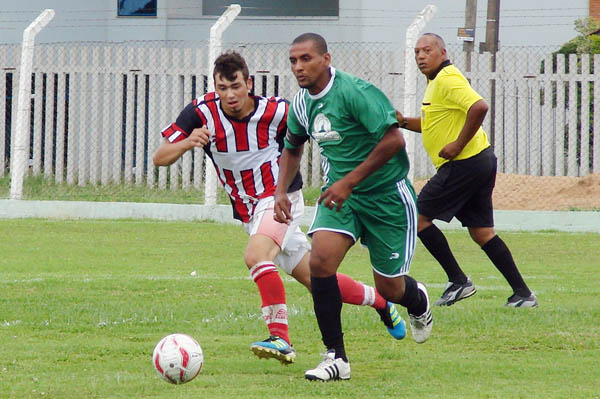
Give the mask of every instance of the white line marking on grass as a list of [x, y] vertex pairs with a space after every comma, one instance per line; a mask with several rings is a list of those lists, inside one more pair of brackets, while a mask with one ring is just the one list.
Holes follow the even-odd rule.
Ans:
[[[67, 277], [63, 276], [49, 277], [40, 277], [28, 279], [0, 279], [0, 283], [32, 283], [57, 280], [77, 282], [92, 283], [100, 281], [125, 280], [135, 280], [164, 281], [178, 281], [199, 279], [202, 280], [218, 280], [233, 281], [252, 280], [251, 276], [233, 276], [225, 277], [217, 275], [201, 274], [197, 274], [192, 276], [188, 275], [178, 276], [110, 276], [84, 277]], [[282, 280], [287, 281], [296, 281], [295, 279], [289, 276], [282, 276]]]
[[[125, 280], [138, 281], [174, 281], [195, 280], [193, 279], [204, 280], [237, 281], [251, 281], [251, 276], [231, 276], [225, 277], [217, 275], [203, 274], [197, 274], [191, 277], [188, 273], [180, 276], [141, 276], [139, 275], [119, 276], [75, 277], [55, 276], [57, 277], [39, 277], [28, 279], [0, 279], [0, 283], [7, 284], [23, 284], [43, 282], [48, 281], [75, 282], [92, 283], [100, 281], [121, 281]], [[474, 284], [478, 290], [487, 291], [503, 291], [510, 290], [509, 286], [501, 277], [495, 276], [488, 276], [483, 279], [501, 282], [500, 285], [490, 285], [478, 283], [475, 279]], [[533, 279], [540, 280], [556, 280], [556, 277], [552, 276], [547, 277], [541, 276], [523, 276], [527, 280]], [[425, 285], [429, 288], [444, 289], [447, 283], [429, 283], [425, 281]], [[282, 280], [286, 282], [297, 282], [292, 276], [283, 275]], [[536, 293], [541, 293], [545, 291], [535, 290]]]

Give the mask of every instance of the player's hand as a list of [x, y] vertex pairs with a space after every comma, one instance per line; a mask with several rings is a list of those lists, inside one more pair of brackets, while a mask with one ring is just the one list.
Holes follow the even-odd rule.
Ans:
[[195, 147], [203, 147], [208, 143], [210, 139], [211, 133], [206, 126], [201, 126], [203, 127], [194, 129], [188, 138], [190, 144], [190, 148]]
[[336, 211], [340, 211], [345, 201], [350, 195], [352, 191], [352, 187], [346, 183], [344, 179], [341, 179], [333, 184], [321, 194], [318, 200], [318, 203], [323, 205], [330, 209], [336, 209]]
[[290, 224], [293, 219], [291, 211], [291, 202], [288, 197], [286, 193], [277, 193], [276, 191], [274, 198], [274, 210], [273, 219], [279, 223]]
[[401, 124], [405, 120], [404, 117], [400, 111], [396, 110], [395, 109], [395, 113], [397, 121]]
[[438, 155], [442, 158], [450, 160], [454, 159], [455, 157], [459, 155], [463, 148], [458, 142], [455, 141], [450, 143], [443, 147], [440, 151]]

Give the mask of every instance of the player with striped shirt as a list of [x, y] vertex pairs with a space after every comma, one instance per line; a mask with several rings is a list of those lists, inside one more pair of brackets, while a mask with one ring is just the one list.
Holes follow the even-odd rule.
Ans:
[[322, 362], [315, 368], [304, 373], [307, 379], [325, 381], [350, 378], [350, 365], [346, 356], [340, 315], [342, 303], [336, 272], [345, 255], [358, 239], [368, 247], [376, 287], [385, 299], [408, 308], [414, 341], [421, 343], [428, 339], [432, 326], [432, 318], [426, 288], [408, 275], [417, 237], [417, 214], [415, 193], [407, 176], [409, 165], [404, 139], [398, 127], [394, 108], [385, 95], [372, 84], [330, 66], [331, 58], [324, 38], [314, 33], [299, 35], [293, 42], [289, 52], [291, 68], [301, 89], [292, 101], [287, 119], [288, 131], [280, 163], [280, 176], [275, 198], [275, 209], [277, 221], [290, 224], [294, 219], [291, 200], [286, 192], [300, 163], [304, 143], [310, 138], [318, 143], [326, 180], [309, 233], [312, 237], [313, 247], [310, 260], [311, 283], [315, 313], [327, 352]]
[[[284, 286], [275, 264], [311, 290], [308, 264], [310, 244], [297, 223], [288, 224], [276, 222], [273, 216], [274, 193], [279, 174], [279, 161], [287, 126], [288, 103], [280, 98], [249, 95], [252, 83], [245, 60], [236, 52], [227, 52], [216, 58], [214, 70], [215, 92], [209, 92], [187, 105], [174, 122], [162, 131], [164, 141], [156, 151], [153, 159], [156, 166], [169, 166], [187, 151], [201, 146], [212, 161], [222, 185], [229, 196], [233, 210], [233, 217], [241, 221], [249, 237], [244, 259], [262, 299], [262, 313], [270, 334], [266, 340], [252, 343], [251, 348], [258, 357], [275, 358], [284, 363], [292, 363], [297, 356], [289, 338], [286, 300]], [[340, 273], [338, 279], [344, 302], [359, 305], [369, 305], [376, 309], [391, 335], [398, 340], [405, 336], [405, 324], [393, 304], [388, 302], [372, 287], [362, 284]], [[291, 211], [298, 222], [303, 213], [302, 178], [297, 169], [289, 185], [288, 193], [291, 203]]]

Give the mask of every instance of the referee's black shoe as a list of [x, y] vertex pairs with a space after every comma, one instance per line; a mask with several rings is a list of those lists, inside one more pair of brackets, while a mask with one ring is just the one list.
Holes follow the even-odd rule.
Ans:
[[450, 282], [447, 283], [446, 288], [441, 297], [435, 303], [436, 306], [449, 306], [460, 300], [470, 297], [476, 293], [476, 289], [471, 280], [468, 277], [465, 283], [461, 284]]

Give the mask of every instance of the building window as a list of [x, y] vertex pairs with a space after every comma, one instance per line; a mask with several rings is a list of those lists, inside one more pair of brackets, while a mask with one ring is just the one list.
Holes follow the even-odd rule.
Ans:
[[[242, 9], [240, 15], [242, 17], [339, 17], [339, 0], [313, 0], [291, 1], [257, 0], [239, 0], [234, 2], [240, 5]], [[203, 16], [220, 16], [232, 2], [231, 0], [202, 0], [202, 12]]]
[[117, 15], [120, 16], [144, 16], [157, 17], [157, 0], [117, 0], [118, 3], [117, 8], [118, 6]]

